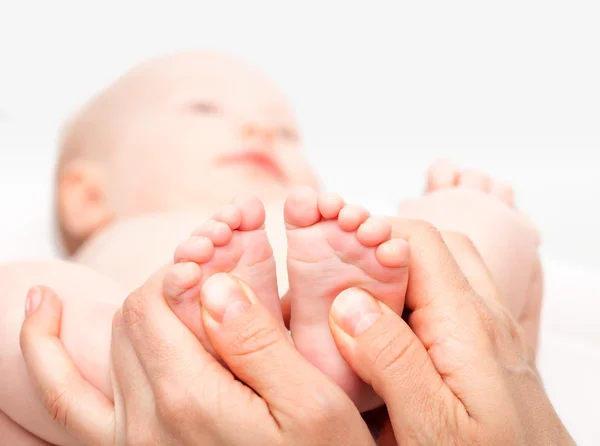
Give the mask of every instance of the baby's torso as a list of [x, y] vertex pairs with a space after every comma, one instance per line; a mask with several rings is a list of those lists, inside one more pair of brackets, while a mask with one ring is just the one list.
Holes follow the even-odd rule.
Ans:
[[[175, 248], [190, 236], [192, 232], [214, 214], [214, 208], [186, 213], [167, 213], [141, 217], [113, 223], [89, 242], [71, 259], [106, 275], [129, 290], [139, 287], [160, 267], [172, 261]], [[282, 204], [276, 203], [267, 207], [267, 216], [266, 229], [272, 245], [277, 266], [279, 291], [283, 294], [287, 289], [287, 277], [285, 263], [287, 247], [283, 219]]]

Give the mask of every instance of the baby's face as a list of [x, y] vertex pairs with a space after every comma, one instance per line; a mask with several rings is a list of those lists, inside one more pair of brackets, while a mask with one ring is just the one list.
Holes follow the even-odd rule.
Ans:
[[318, 180], [302, 151], [295, 117], [278, 90], [261, 74], [235, 60], [217, 58], [210, 61], [180, 60], [136, 79], [133, 87], [123, 94], [132, 96], [129, 104], [120, 110], [117, 143], [108, 173], [107, 195], [118, 216], [131, 216], [146, 212], [181, 210], [207, 205], [220, 205], [239, 193], [254, 193], [266, 200], [283, 199], [290, 189], [299, 185], [308, 185], [318, 189]]

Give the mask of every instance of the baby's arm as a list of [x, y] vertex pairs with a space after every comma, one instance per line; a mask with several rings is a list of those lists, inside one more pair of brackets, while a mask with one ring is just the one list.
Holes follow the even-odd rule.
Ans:
[[[19, 343], [19, 334], [24, 317], [26, 296], [29, 289], [37, 285], [48, 286], [56, 291], [64, 303], [60, 337], [84, 377], [91, 383], [112, 399], [112, 393], [109, 376], [109, 357], [111, 325], [113, 314], [127, 295], [109, 279], [87, 268], [74, 264], [57, 262], [21, 263], [0, 266], [0, 377], [0, 411], [17, 424], [38, 437], [57, 445], [77, 444], [54, 423], [41, 402], [30, 379], [21, 354]], [[8, 423], [0, 423], [0, 437], [17, 434], [14, 429], [10, 430]]]

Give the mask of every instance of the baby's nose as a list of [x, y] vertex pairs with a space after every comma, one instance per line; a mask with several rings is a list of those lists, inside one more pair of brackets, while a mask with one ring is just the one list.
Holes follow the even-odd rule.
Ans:
[[266, 125], [256, 122], [249, 122], [243, 126], [242, 131], [242, 135], [243, 137], [256, 143], [260, 143], [262, 145], [267, 145], [272, 146], [275, 138], [275, 130], [270, 126]]

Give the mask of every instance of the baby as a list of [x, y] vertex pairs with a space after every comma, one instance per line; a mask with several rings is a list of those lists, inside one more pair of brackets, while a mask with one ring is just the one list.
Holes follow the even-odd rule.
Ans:
[[[403, 308], [409, 269], [409, 251], [406, 241], [392, 237], [392, 219], [371, 216], [363, 207], [347, 203], [337, 194], [321, 193], [318, 178], [303, 154], [296, 119], [280, 93], [262, 74], [239, 60], [215, 53], [188, 53], [152, 60], [133, 69], [93, 100], [69, 125], [64, 138], [57, 173], [56, 212], [59, 229], [71, 262], [22, 263], [0, 266], [0, 345], [0, 417], [51, 443], [63, 445], [75, 444], [50, 419], [35, 393], [34, 385], [29, 381], [18, 343], [27, 291], [38, 283], [52, 287], [65, 302], [60, 337], [84, 377], [112, 398], [109, 365], [111, 318], [126, 296], [165, 263], [163, 293], [177, 315], [210, 352], [214, 352], [202, 326], [198, 296], [203, 282], [214, 272], [230, 272], [249, 284], [286, 331], [279, 298], [284, 292], [291, 311], [289, 325], [296, 349], [346, 391], [362, 412], [381, 405], [378, 396], [352, 372], [337, 351], [328, 327], [329, 306], [340, 290], [359, 285], [400, 313]], [[530, 341], [535, 345], [541, 295], [538, 289], [535, 233], [512, 207], [510, 189], [477, 172], [458, 170], [443, 162], [430, 170], [428, 195], [403, 206], [400, 216], [427, 219], [441, 228], [467, 233], [478, 247], [512, 313], [526, 324], [531, 313]], [[30, 301], [38, 298], [34, 287], [29, 294]], [[460, 264], [460, 252], [453, 252]]]

